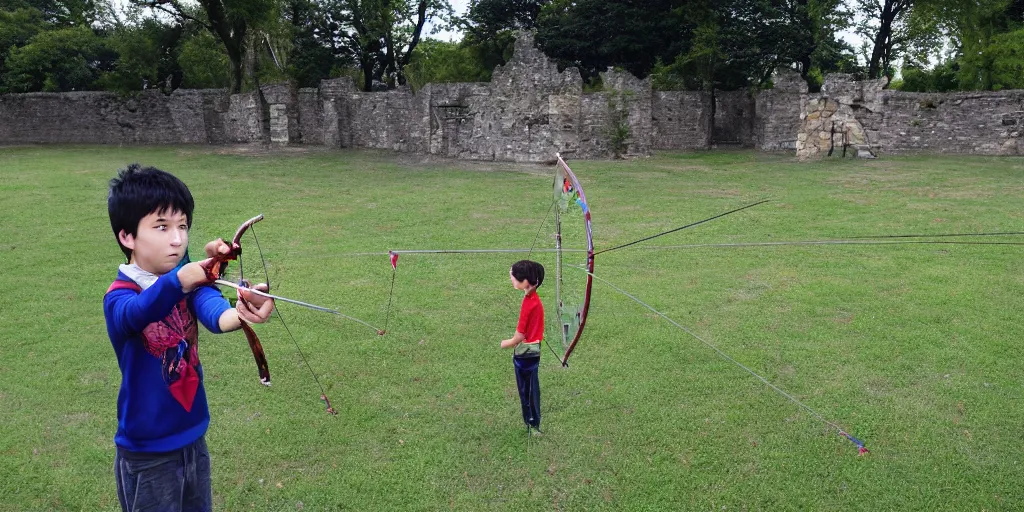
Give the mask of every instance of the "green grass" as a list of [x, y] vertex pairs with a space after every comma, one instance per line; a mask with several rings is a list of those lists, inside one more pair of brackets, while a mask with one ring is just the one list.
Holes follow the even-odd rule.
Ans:
[[[264, 389], [241, 333], [200, 336], [212, 418], [209, 435], [217, 510], [1008, 510], [1024, 508], [1021, 327], [1024, 323], [1024, 260], [1021, 245], [833, 245], [730, 248], [624, 249], [598, 256], [597, 273], [675, 319], [866, 443], [872, 453], [863, 458], [828, 426], [685, 333], [598, 282], [585, 334], [567, 370], [547, 354], [541, 371], [545, 435], [527, 447], [508, 353], [496, 345], [514, 329], [520, 296], [508, 283], [507, 268], [519, 255], [404, 255], [400, 261], [389, 335], [382, 338], [361, 325], [283, 304], [279, 307], [340, 415], [325, 415], [313, 378], [277, 320], [259, 327], [275, 384]], [[139, 161], [173, 172], [188, 184], [197, 200], [192, 251], [258, 212], [267, 215], [257, 230], [276, 291], [379, 323], [385, 316], [391, 273], [386, 256], [354, 256], [391, 249], [529, 247], [550, 199], [550, 167], [441, 161], [369, 152], [234, 152], [226, 148], [0, 147], [0, 510], [117, 510], [112, 465], [119, 373], [105, 330], [100, 300], [121, 259], [105, 212], [106, 182], [128, 162]], [[801, 240], [876, 234], [1021, 231], [1024, 226], [1024, 160], [1007, 158], [916, 157], [800, 163], [789, 157], [748, 152], [667, 153], [641, 161], [571, 161], [589, 196], [598, 250], [767, 198], [772, 202], [653, 241], [649, 245]], [[554, 287], [539, 290], [551, 316]]]

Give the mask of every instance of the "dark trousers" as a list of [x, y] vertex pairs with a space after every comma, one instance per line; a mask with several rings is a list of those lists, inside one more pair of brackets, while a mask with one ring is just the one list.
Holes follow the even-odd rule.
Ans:
[[209, 454], [204, 436], [191, 444], [178, 450], [164, 453], [150, 453], [130, 452], [118, 447], [115, 456], [114, 467], [119, 501], [124, 512], [158, 511], [163, 512], [204, 512], [213, 510]]
[[521, 402], [523, 419], [526, 424], [539, 430], [541, 422], [541, 411], [540, 390], [538, 372], [540, 356], [523, 358], [513, 357], [517, 384]]

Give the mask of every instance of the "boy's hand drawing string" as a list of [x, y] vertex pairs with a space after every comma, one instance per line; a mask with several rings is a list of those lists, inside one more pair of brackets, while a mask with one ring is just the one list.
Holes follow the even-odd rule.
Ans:
[[[266, 297], [337, 315], [374, 329], [380, 335], [383, 331], [362, 320], [343, 314], [336, 310], [308, 303], [274, 295], [252, 288], [250, 282], [245, 278], [242, 254], [241, 238], [247, 230], [252, 233], [262, 263], [268, 291], [270, 287], [270, 279], [265, 260], [253, 225], [263, 219], [263, 214], [254, 217], [243, 223], [236, 232], [230, 244], [230, 252], [212, 258], [209, 264], [204, 266], [208, 278], [211, 282]], [[255, 332], [243, 321], [241, 325], [252, 350], [258, 367], [261, 382], [270, 386], [269, 367], [261, 344]], [[320, 398], [325, 404], [327, 412], [333, 415], [338, 414], [330, 402], [323, 387], [286, 323], [280, 310], [275, 304], [275, 311], [304, 364], [310, 372], [321, 392]], [[235, 283], [223, 279], [230, 260], [237, 260], [239, 269], [239, 281]]]

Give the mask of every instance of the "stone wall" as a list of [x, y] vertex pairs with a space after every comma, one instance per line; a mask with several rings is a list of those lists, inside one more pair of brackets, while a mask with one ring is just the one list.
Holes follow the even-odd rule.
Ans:
[[[10, 121], [0, 125], [0, 143], [47, 142], [51, 143], [208, 144], [243, 143], [298, 144], [375, 148], [480, 160], [551, 161], [556, 151], [579, 158], [607, 157], [618, 151], [626, 155], [647, 155], [653, 147], [694, 149], [709, 147], [709, 107], [699, 93], [654, 93], [649, 82], [612, 69], [603, 74], [604, 90], [584, 95], [581, 76], [574, 67], [562, 71], [534, 45], [532, 34], [519, 34], [511, 61], [495, 70], [490, 83], [430, 84], [415, 93], [407, 88], [364, 94], [348, 79], [323, 80], [317, 89], [297, 89], [287, 84], [269, 84], [249, 93], [229, 95], [222, 91], [178, 91], [168, 96], [152, 90], [131, 98], [97, 92], [0, 96], [0, 118]], [[617, 127], [622, 140], [616, 148], [611, 142]], [[665, 109], [671, 115], [662, 117], [658, 109]]]
[[[1024, 133], [1024, 90], [1009, 91], [942, 94], [910, 93], [886, 91], [880, 97], [881, 114], [865, 122], [869, 137], [873, 135], [872, 146], [885, 153], [946, 153], [1004, 155], [1024, 155], [1021, 138]], [[858, 112], [858, 117], [868, 117]]]
[[260, 140], [248, 131], [237, 127], [250, 121], [254, 113], [245, 111], [252, 104], [228, 98], [223, 90], [179, 90], [168, 96], [154, 90], [136, 96], [122, 97], [112, 93], [91, 92], [39, 93], [0, 95], [0, 143], [19, 143], [159, 144], [180, 143], [221, 143]]
[[882, 117], [881, 93], [885, 80], [853, 81], [849, 75], [835, 74], [826, 77], [820, 94], [804, 96], [801, 114], [802, 121], [797, 135], [798, 139], [796, 148], [798, 158], [805, 159], [833, 156], [849, 156], [874, 157], [874, 150], [880, 149], [877, 144]]
[[573, 67], [562, 71], [535, 46], [531, 33], [518, 36], [511, 61], [495, 70], [489, 83], [430, 84], [415, 93], [407, 88], [371, 93], [360, 92], [349, 78], [323, 80], [318, 88], [297, 89], [288, 84], [269, 84], [249, 93], [229, 95], [224, 90], [178, 90], [168, 96], [154, 90], [126, 97], [100, 92], [0, 95], [0, 144], [37, 143], [156, 144], [217, 144], [242, 143], [326, 145], [332, 147], [365, 147], [466, 159], [547, 162], [558, 152], [577, 158], [648, 155], [652, 150], [701, 150], [725, 143], [769, 151], [796, 151], [800, 158], [818, 158], [846, 148], [846, 155], [928, 152], [987, 154], [1023, 154], [1024, 91], [947, 94], [917, 94], [883, 90], [881, 81], [856, 82], [843, 75], [828, 75], [821, 93], [808, 94], [806, 83], [793, 71], [779, 70], [773, 79], [774, 88], [752, 94], [742, 91], [711, 94], [686, 91], [653, 91], [650, 82], [613, 69], [602, 74], [603, 90], [584, 93], [581, 76]]
[[652, 142], [652, 149], [685, 149], [689, 150], [710, 148], [712, 141], [712, 109], [710, 95], [701, 92], [687, 91], [654, 91], [652, 101], [652, 123], [653, 127]]
[[325, 144], [324, 136], [323, 107], [318, 88], [301, 88], [297, 92], [298, 128], [300, 143], [314, 145], [321, 145]]
[[910, 93], [886, 90], [882, 80], [854, 81], [847, 75], [829, 75], [820, 94], [805, 97], [799, 136], [803, 141], [796, 152], [800, 158], [818, 158], [827, 154], [828, 147], [847, 147], [846, 155], [869, 157], [884, 154], [919, 153], [940, 153], [1006, 155], [1024, 155], [1024, 144], [1020, 141], [1024, 132], [1024, 91], [1014, 90], [995, 92], [949, 93]]
[[803, 103], [807, 100], [808, 86], [799, 74], [791, 70], [777, 70], [773, 77], [774, 87], [768, 90], [760, 91], [755, 98], [754, 137], [756, 147], [763, 151], [791, 151], [797, 149], [797, 137], [803, 117]]
[[754, 147], [754, 122], [756, 111], [755, 100], [746, 90], [740, 91], [723, 91], [715, 93], [715, 114], [713, 128], [713, 140], [716, 145], [729, 144], [740, 145], [746, 147]]

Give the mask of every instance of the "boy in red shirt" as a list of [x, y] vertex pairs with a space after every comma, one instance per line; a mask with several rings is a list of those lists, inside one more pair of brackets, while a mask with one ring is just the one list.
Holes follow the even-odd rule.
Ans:
[[540, 263], [528, 260], [521, 260], [511, 266], [510, 277], [514, 289], [525, 291], [515, 335], [511, 339], [501, 340], [501, 348], [514, 348], [513, 360], [518, 389], [521, 401], [523, 418], [529, 434], [531, 428], [540, 433], [541, 414], [540, 407], [540, 393], [538, 371], [541, 353], [541, 343], [544, 332], [544, 310], [536, 290], [544, 281], [544, 268]]

